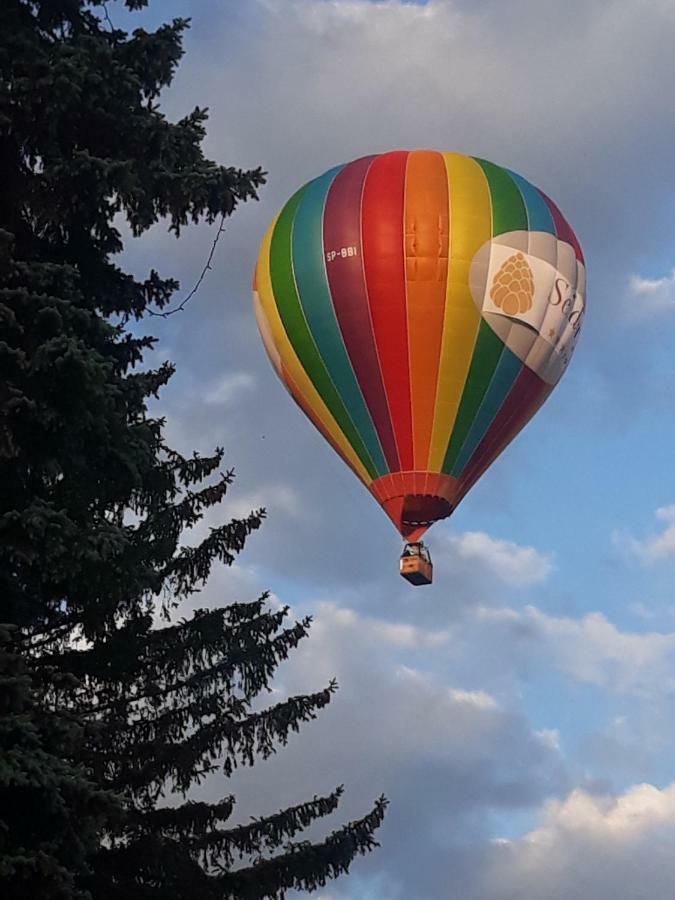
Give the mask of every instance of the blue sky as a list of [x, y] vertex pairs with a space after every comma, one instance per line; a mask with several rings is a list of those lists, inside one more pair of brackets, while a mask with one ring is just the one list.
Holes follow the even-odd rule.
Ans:
[[[314, 613], [315, 625], [303, 648], [279, 671], [278, 693], [317, 689], [334, 674], [342, 687], [331, 707], [276, 757], [228, 784], [213, 778], [203, 790], [211, 798], [236, 790], [242, 821], [345, 781], [344, 817], [358, 816], [381, 790], [392, 799], [379, 850], [320, 895], [329, 898], [519, 900], [671, 898], [675, 866], [666, 848], [675, 836], [672, 693], [675, 688], [675, 467], [675, 278], [675, 133], [670, 86], [675, 84], [675, 7], [667, 0], [460, 2], [433, 0], [425, 4], [347, 0], [252, 0], [244, 4], [171, 0], [133, 17], [110, 5], [116, 24], [159, 22], [174, 15], [192, 16], [183, 64], [163, 107], [174, 118], [198, 104], [210, 107], [208, 154], [227, 164], [264, 167], [270, 174], [259, 203], [243, 207], [230, 221], [208, 279], [185, 313], [150, 325], [160, 340], [156, 356], [175, 360], [179, 371], [159, 402], [174, 442], [185, 450], [223, 444], [239, 476], [230, 500], [210, 523], [260, 504], [270, 516], [232, 570], [216, 572], [199, 604], [247, 598], [268, 587], [298, 615]], [[411, 590], [397, 575], [398, 538], [382, 512], [290, 402], [264, 357], [250, 306], [250, 277], [263, 229], [294, 189], [331, 166], [373, 151], [429, 146], [480, 155], [519, 172], [553, 196], [577, 231], [588, 263], [588, 317], [571, 368], [539, 415], [486, 474], [452, 518], [429, 532], [437, 579], [429, 590]], [[191, 286], [202, 267], [212, 237], [206, 227], [191, 228], [177, 244], [162, 225], [126, 247], [125, 264], [142, 275], [151, 265]]]

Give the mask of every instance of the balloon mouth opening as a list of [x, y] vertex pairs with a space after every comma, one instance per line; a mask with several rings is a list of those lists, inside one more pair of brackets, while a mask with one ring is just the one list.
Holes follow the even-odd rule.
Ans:
[[403, 538], [409, 541], [417, 541], [434, 522], [447, 517], [452, 513], [457, 501], [457, 479], [443, 474], [422, 472], [403, 472], [384, 476], [372, 483], [371, 490]]
[[417, 541], [430, 526], [439, 520], [448, 517], [452, 511], [452, 505], [444, 498], [432, 495], [406, 495], [402, 498], [401, 511], [398, 517], [398, 522], [393, 521], [400, 533], [407, 540]]
[[453, 510], [451, 504], [444, 498], [428, 494], [424, 495], [414, 494], [416, 495], [404, 495], [401, 514], [401, 524], [405, 527], [428, 527], [438, 520], [449, 516]]

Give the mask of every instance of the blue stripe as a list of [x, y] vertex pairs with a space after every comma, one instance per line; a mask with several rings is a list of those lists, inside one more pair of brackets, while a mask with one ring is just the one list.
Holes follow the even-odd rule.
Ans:
[[528, 219], [528, 226], [530, 231], [542, 231], [556, 235], [555, 225], [548, 207], [539, 192], [524, 178], [511, 170], [507, 170], [510, 176], [516, 184], [523, 198], [526, 207]]

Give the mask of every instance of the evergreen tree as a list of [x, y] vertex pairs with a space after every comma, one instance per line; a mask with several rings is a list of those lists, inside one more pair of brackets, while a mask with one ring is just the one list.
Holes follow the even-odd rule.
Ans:
[[[170, 83], [180, 57], [185, 20], [129, 35], [112, 27], [103, 2], [88, 0], [3, 0], [0, 12], [0, 384], [0, 743], [0, 894], [4, 900], [137, 900], [283, 897], [286, 888], [312, 889], [347, 870], [354, 856], [371, 848], [386, 805], [381, 798], [364, 818], [341, 827], [320, 844], [295, 840], [309, 824], [337, 808], [342, 789], [244, 825], [233, 825], [234, 797], [211, 803], [189, 801], [188, 791], [210, 773], [265, 758], [329, 702], [336, 685], [253, 711], [252, 701], [267, 689], [277, 666], [307, 633], [309, 621], [288, 623], [287, 610], [270, 607], [266, 598], [175, 619], [177, 605], [203, 586], [215, 562], [230, 565], [265, 515], [262, 510], [221, 525], [195, 546], [181, 546], [181, 534], [224, 498], [234, 473], [222, 470], [223, 451], [185, 457], [166, 444], [163, 420], [150, 415], [146, 404], [173, 375], [170, 363], [149, 371], [138, 368], [153, 339], [136, 335], [129, 323], [168, 306], [179, 285], [152, 272], [140, 282], [112, 261], [123, 245], [113, 219], [121, 211], [136, 236], [164, 217], [176, 235], [191, 221], [215, 222], [255, 195], [264, 173], [220, 166], [202, 156], [206, 112], [198, 108], [177, 123], [168, 122], [157, 105], [161, 89]], [[169, 620], [163, 628], [153, 626], [159, 607]], [[147, 0], [125, 0], [129, 10], [144, 7]]]

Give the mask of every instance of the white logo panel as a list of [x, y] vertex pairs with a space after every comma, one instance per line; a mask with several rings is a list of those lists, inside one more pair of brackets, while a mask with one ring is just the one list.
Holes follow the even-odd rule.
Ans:
[[510, 350], [547, 383], [555, 384], [564, 372], [575, 348], [582, 322], [585, 308], [585, 273], [583, 264], [576, 257], [572, 247], [549, 233], [517, 231], [504, 234], [486, 243], [475, 256], [470, 269], [470, 286], [473, 299], [485, 320]]

